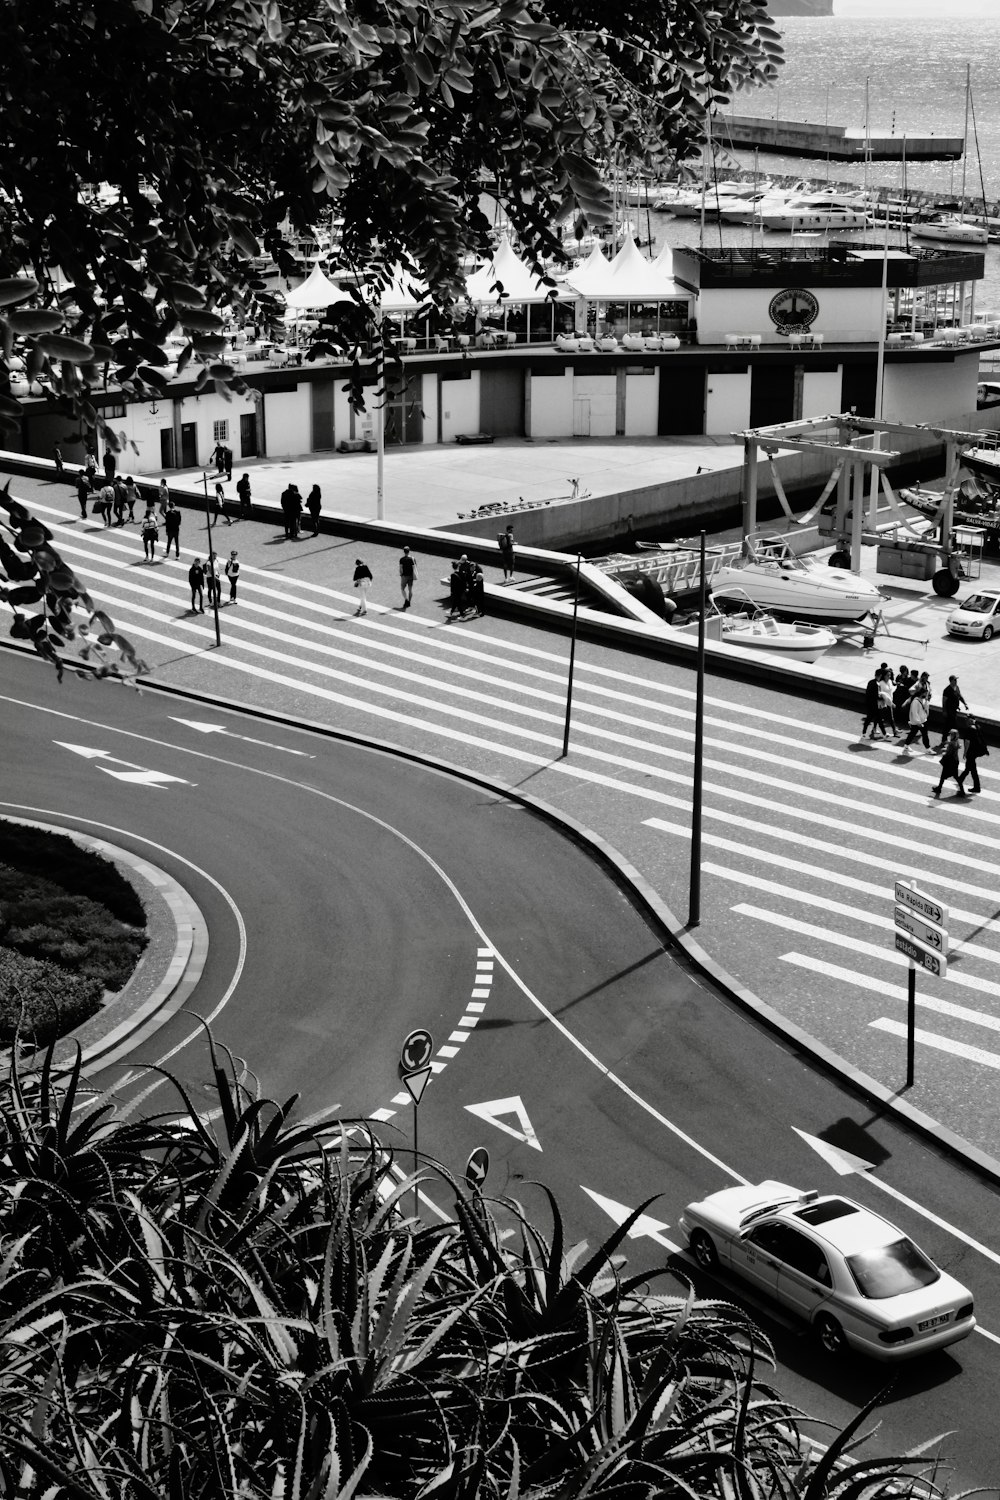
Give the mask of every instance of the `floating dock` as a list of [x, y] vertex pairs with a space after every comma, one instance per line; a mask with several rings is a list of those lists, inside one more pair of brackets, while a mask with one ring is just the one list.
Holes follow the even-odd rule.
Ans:
[[902, 161], [904, 154], [907, 161], [959, 160], [964, 152], [964, 140], [962, 136], [906, 135], [883, 135], [839, 126], [773, 119], [725, 115], [719, 121], [727, 144], [736, 149], [754, 149], [767, 153], [854, 162], [873, 161]]

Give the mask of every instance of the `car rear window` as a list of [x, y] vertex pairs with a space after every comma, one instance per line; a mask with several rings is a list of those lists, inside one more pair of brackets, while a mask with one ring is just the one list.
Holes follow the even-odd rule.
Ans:
[[852, 1203], [835, 1198], [830, 1198], [807, 1206], [796, 1211], [796, 1216], [805, 1222], [813, 1225], [820, 1224], [858, 1212], [857, 1207]]
[[903, 1239], [848, 1256], [846, 1262], [863, 1297], [875, 1300], [898, 1296], [933, 1284], [941, 1275], [937, 1267], [908, 1239]]

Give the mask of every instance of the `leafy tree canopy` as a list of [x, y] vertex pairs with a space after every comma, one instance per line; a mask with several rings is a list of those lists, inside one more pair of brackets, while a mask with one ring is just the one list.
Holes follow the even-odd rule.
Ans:
[[[183, 331], [203, 385], [232, 378], [223, 361], [222, 312], [275, 313], [253, 261], [262, 252], [290, 271], [285, 231], [305, 232], [332, 214], [342, 221], [342, 263], [359, 278], [384, 276], [399, 261], [445, 303], [458, 292], [463, 259], [489, 250], [489, 222], [479, 205], [484, 184], [494, 188], [527, 253], [538, 258], [557, 249], [552, 220], [575, 209], [599, 220], [610, 206], [600, 169], [613, 156], [656, 170], [689, 157], [700, 144], [705, 111], [740, 85], [773, 77], [781, 46], [757, 0], [549, 0], [8, 0], [0, 9], [0, 333], [5, 363], [19, 338], [28, 352], [26, 374], [94, 424], [90, 390], [107, 378], [142, 397], [164, 386], [166, 336]], [[0, 422], [17, 425], [17, 405], [0, 392]], [[55, 266], [69, 289], [56, 292]]]

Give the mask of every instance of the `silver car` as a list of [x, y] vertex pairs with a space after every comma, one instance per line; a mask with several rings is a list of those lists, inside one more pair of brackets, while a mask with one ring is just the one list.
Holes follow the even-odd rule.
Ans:
[[875, 1213], [843, 1197], [801, 1191], [781, 1182], [726, 1188], [686, 1207], [680, 1222], [696, 1262], [707, 1271], [729, 1271], [811, 1324], [827, 1352], [837, 1355], [850, 1346], [880, 1360], [903, 1360], [965, 1339], [975, 1328], [973, 1301], [967, 1289], [935, 1265], [915, 1243]]

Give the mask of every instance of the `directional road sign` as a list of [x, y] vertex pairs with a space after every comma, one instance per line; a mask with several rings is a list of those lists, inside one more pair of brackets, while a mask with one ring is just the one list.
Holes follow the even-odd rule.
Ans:
[[908, 885], [897, 879], [895, 886], [895, 902], [906, 906], [930, 922], [940, 926], [946, 925], [948, 918], [948, 908], [931, 896], [914, 886]]
[[895, 925], [900, 928], [936, 953], [946, 955], [948, 950], [948, 936], [945, 930], [920, 919], [904, 907], [897, 905], [894, 910]]
[[904, 953], [916, 964], [921, 965], [931, 973], [939, 977], [945, 977], [947, 970], [947, 958], [942, 954], [929, 951], [918, 942], [903, 933], [897, 932], [895, 936], [895, 948]]
[[406, 1038], [401, 1049], [400, 1069], [403, 1074], [415, 1072], [426, 1068], [430, 1061], [433, 1051], [433, 1040], [430, 1032], [422, 1028], [413, 1030]]
[[489, 1171], [490, 1157], [486, 1147], [478, 1147], [473, 1150], [468, 1159], [465, 1170], [465, 1179], [468, 1186], [471, 1191], [481, 1190]]

